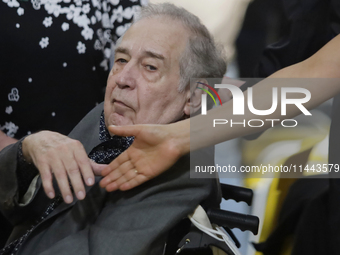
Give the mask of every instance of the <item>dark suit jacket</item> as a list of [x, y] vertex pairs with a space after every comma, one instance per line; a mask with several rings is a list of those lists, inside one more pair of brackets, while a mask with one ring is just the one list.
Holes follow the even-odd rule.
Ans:
[[[90, 254], [101, 255], [116, 254], [161, 254], [167, 234], [171, 228], [196, 207], [201, 201], [206, 199], [211, 195], [216, 184], [216, 179], [190, 179], [190, 163], [187, 155], [178, 161], [169, 171], [140, 186], [125, 192], [118, 191], [109, 193], [99, 187], [98, 183], [99, 177], [96, 178], [96, 185], [87, 188], [87, 196], [83, 201], [79, 201], [75, 198], [73, 203], [69, 205], [62, 203], [44, 220], [31, 233], [19, 250], [18, 254], [50, 255], [55, 254], [85, 255]], [[15, 227], [9, 241], [13, 240], [22, 235], [36, 217], [40, 217], [50, 203], [42, 188], [39, 179], [33, 200], [26, 206], [20, 207], [18, 200], [18, 191], [16, 171], [18, 143], [1, 150], [0, 157], [0, 207], [1, 211]], [[82, 142], [87, 152], [100, 143], [98, 136], [99, 130], [99, 118], [102, 111], [102, 105], [99, 105], [86, 116], [75, 128], [69, 136]], [[204, 156], [204, 160], [209, 164], [213, 164], [213, 159]]]

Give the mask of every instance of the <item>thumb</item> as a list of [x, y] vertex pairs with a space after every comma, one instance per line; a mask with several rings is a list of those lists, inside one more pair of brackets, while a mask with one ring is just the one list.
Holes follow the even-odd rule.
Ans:
[[99, 164], [91, 160], [90, 160], [92, 168], [94, 175], [99, 176], [101, 176], [101, 173], [103, 169], [104, 169], [109, 165], [105, 164]]
[[120, 136], [135, 136], [138, 134], [142, 127], [139, 125], [122, 126], [118, 126], [110, 125], [108, 128], [111, 134], [114, 134]]

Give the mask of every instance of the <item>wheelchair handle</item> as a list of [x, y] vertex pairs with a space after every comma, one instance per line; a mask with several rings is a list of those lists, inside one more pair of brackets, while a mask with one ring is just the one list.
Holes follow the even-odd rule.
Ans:
[[226, 184], [221, 184], [222, 196], [225, 200], [231, 199], [235, 200], [237, 202], [243, 201], [245, 202], [250, 206], [252, 202], [253, 195], [253, 191], [251, 189], [240, 187], [235, 186]]
[[259, 223], [259, 218], [255, 216], [251, 215], [242, 214], [229, 211], [222, 210], [216, 209], [208, 209], [207, 214], [211, 222], [218, 225], [228, 227], [232, 229], [233, 228], [238, 228], [243, 231], [249, 230], [250, 231], [255, 235], [259, 234], [258, 233]]

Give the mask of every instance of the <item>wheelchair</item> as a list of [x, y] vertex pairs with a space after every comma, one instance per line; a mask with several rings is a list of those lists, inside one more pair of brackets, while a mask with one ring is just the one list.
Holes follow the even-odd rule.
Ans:
[[[189, 255], [193, 254], [198, 255], [204, 254], [205, 255], [215, 255], [211, 247], [216, 247], [225, 252], [217, 254], [238, 255], [226, 243], [215, 239], [206, 233], [200, 230], [187, 218], [180, 222], [170, 231], [167, 242], [164, 249], [163, 255]], [[219, 208], [220, 200], [215, 197], [210, 197], [202, 205], [211, 223], [222, 226], [231, 239], [235, 246], [239, 248], [240, 244], [231, 229], [238, 228], [243, 231], [250, 230], [255, 236], [258, 232], [259, 222], [259, 218], [255, 216], [242, 214], [229, 211], [220, 210]], [[219, 184], [221, 185], [214, 194], [220, 194], [225, 200], [232, 199], [238, 202], [243, 201], [247, 203], [250, 206], [252, 202], [253, 195], [253, 191], [250, 189], [224, 184]]]
[[[202, 205], [211, 223], [216, 227], [216, 225], [221, 226], [231, 239], [233, 244], [228, 246], [226, 242], [219, 241], [210, 235], [202, 231], [195, 226], [189, 218], [182, 220], [169, 234], [167, 242], [164, 249], [163, 255], [174, 255], [178, 254], [183, 255], [213, 255], [218, 254], [235, 255], [239, 254], [232, 246], [239, 248], [241, 245], [233, 233], [231, 229], [238, 228], [243, 231], [251, 231], [254, 235], [258, 235], [259, 222], [259, 218], [255, 216], [238, 213], [219, 209], [220, 200], [215, 198], [216, 199], [207, 199], [205, 203]], [[238, 202], [242, 201], [251, 206], [253, 196], [253, 192], [251, 189], [225, 184], [221, 184], [220, 191], [218, 191], [225, 200], [232, 199]], [[217, 247], [218, 251], [215, 250]]]

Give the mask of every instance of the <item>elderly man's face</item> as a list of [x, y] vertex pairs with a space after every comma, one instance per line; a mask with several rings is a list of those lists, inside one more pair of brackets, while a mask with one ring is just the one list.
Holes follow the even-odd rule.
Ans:
[[108, 78], [104, 106], [104, 110], [106, 125], [120, 125], [143, 124], [147, 123], [152, 124], [161, 124], [170, 123], [178, 120], [185, 115], [189, 115], [189, 92], [178, 93], [178, 87], [180, 78], [179, 63], [180, 55], [184, 51], [188, 38], [188, 31], [178, 22], [162, 17], [143, 19], [132, 26], [125, 34], [119, 46], [116, 50], [114, 65]]

